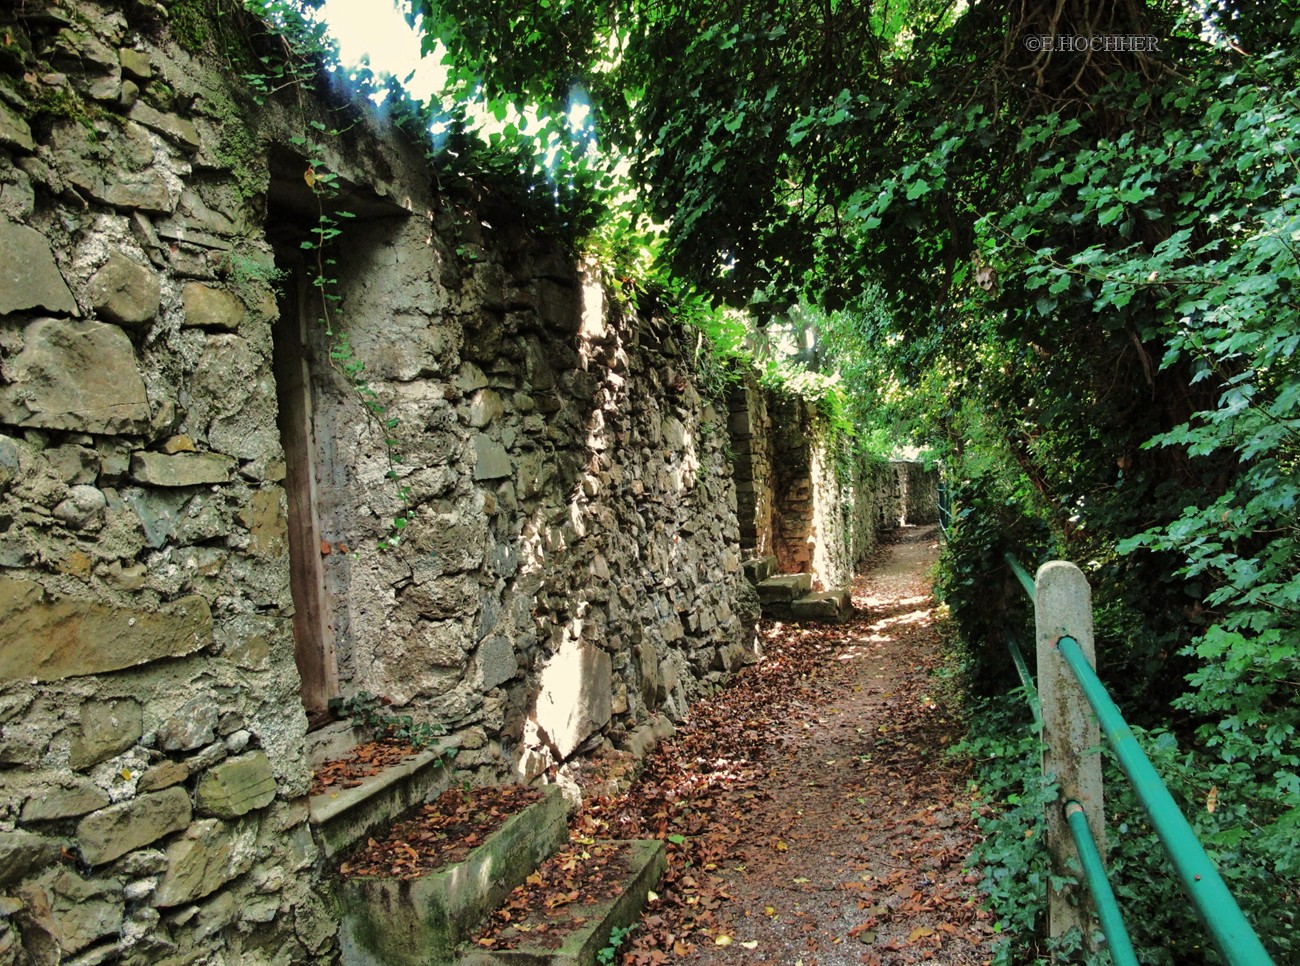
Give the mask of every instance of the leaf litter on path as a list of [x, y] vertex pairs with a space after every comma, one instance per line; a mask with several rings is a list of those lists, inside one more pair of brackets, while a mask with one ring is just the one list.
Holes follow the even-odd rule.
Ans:
[[737, 673], [728, 687], [692, 706], [689, 722], [647, 757], [640, 775], [625, 794], [589, 800], [573, 823], [574, 836], [664, 839], [670, 860], [666, 874], [620, 962], [627, 966], [667, 963], [829, 964], [988, 963], [993, 924], [976, 891], [978, 877], [963, 866], [976, 839], [964, 766], [942, 752], [961, 736], [961, 721], [932, 674], [944, 663], [926, 571], [935, 557], [935, 529], [907, 528], [853, 587], [858, 614], [843, 625], [762, 624], [763, 658]]

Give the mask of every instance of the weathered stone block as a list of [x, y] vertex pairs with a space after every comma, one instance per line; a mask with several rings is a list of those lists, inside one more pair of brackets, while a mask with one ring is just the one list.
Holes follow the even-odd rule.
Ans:
[[107, 261], [90, 280], [88, 291], [91, 303], [100, 315], [109, 321], [130, 327], [150, 322], [157, 316], [160, 307], [161, 287], [157, 273], [117, 252], [113, 252]]
[[11, 483], [20, 475], [22, 467], [22, 457], [19, 442], [9, 437], [0, 435], [0, 492], [7, 490]]
[[500, 417], [504, 411], [504, 405], [499, 393], [491, 389], [484, 389], [476, 393], [470, 405], [469, 411], [470, 425], [476, 428], [485, 427]]
[[182, 434], [169, 437], [160, 444], [160, 450], [167, 455], [174, 455], [180, 453], [190, 453], [199, 452], [192, 439], [187, 435]]
[[211, 643], [213, 618], [206, 600], [196, 596], [185, 597], [158, 610], [142, 610], [103, 603], [45, 594], [37, 583], [17, 578], [0, 578], [0, 623], [7, 631], [0, 649], [0, 680], [31, 679], [46, 681], [118, 670], [163, 658], [189, 654]]
[[838, 622], [846, 619], [852, 612], [848, 591], [844, 589], [810, 594], [797, 598], [790, 603], [791, 618], [798, 621], [821, 621]]
[[71, 529], [92, 531], [102, 528], [107, 504], [107, 499], [103, 492], [95, 487], [87, 485], [75, 485], [70, 488], [68, 497], [55, 506], [52, 515]]
[[119, 63], [123, 73], [141, 81], [147, 81], [151, 79], [152, 73], [152, 63], [149, 54], [129, 48], [121, 48], [119, 52]]
[[453, 382], [454, 387], [465, 393], [471, 392], [488, 386], [488, 379], [479, 367], [470, 362], [465, 362], [461, 366]]
[[137, 790], [142, 793], [160, 790], [180, 783], [188, 779], [190, 774], [189, 765], [183, 762], [163, 761], [144, 772], [137, 785]]
[[245, 320], [247, 313], [244, 303], [232, 293], [197, 282], [189, 282], [184, 285], [182, 292], [185, 325], [200, 328], [234, 332]]
[[137, 102], [131, 109], [128, 116], [133, 120], [160, 133], [191, 151], [197, 151], [201, 144], [199, 133], [193, 122], [177, 115], [163, 113], [142, 102]]
[[548, 461], [546, 452], [539, 450], [531, 450], [519, 456], [518, 461], [516, 491], [520, 498], [529, 499], [540, 495], [555, 476], [554, 464]]
[[166, 180], [158, 172], [143, 172], [121, 176], [121, 180], [102, 181], [97, 179], [84, 186], [89, 194], [97, 200], [114, 207], [126, 210], [136, 209], [153, 213], [170, 213], [175, 208], [175, 198]]
[[212, 893], [227, 882], [251, 868], [255, 860], [257, 824], [253, 822], [232, 824], [213, 819], [195, 822], [184, 836], [169, 845], [167, 852], [168, 865], [154, 896], [154, 906], [164, 908], [194, 901]]
[[196, 787], [196, 809], [201, 814], [230, 819], [267, 806], [274, 800], [278, 786], [269, 759], [263, 751], [255, 752], [228, 760], [205, 773]]
[[459, 575], [429, 579], [417, 577], [417, 581], [400, 591], [400, 599], [403, 605], [413, 607], [422, 617], [439, 620], [459, 617], [473, 610], [481, 595], [481, 588], [472, 580]]
[[[0, 145], [28, 152], [35, 150], [30, 127], [27, 122], [19, 115], [4, 101], [0, 101]], [[4, 247], [0, 245], [0, 251]]]
[[202, 747], [214, 741], [216, 728], [219, 721], [219, 709], [215, 701], [209, 695], [198, 695], [185, 703], [160, 723], [157, 732], [157, 740], [165, 751], [187, 751]]
[[47, 821], [84, 815], [111, 804], [107, 793], [88, 780], [73, 777], [64, 785], [51, 785], [43, 789], [24, 803], [21, 814], [22, 821], [27, 822]]
[[480, 644], [475, 657], [475, 669], [480, 690], [485, 692], [515, 677], [519, 670], [519, 665], [514, 646], [509, 639], [503, 636], [493, 636], [485, 640]]
[[757, 586], [760, 599], [766, 602], [788, 602], [807, 593], [811, 590], [811, 573], [798, 573], [796, 574], [785, 574], [774, 576], [760, 582]]
[[100, 462], [97, 452], [89, 447], [70, 444], [46, 449], [42, 454], [57, 476], [71, 486], [94, 483], [98, 473]]
[[60, 854], [61, 842], [22, 830], [0, 831], [0, 887], [25, 878], [31, 871], [56, 861]]
[[544, 667], [540, 676], [535, 715], [537, 725], [563, 758], [567, 758], [589, 737], [607, 724], [611, 720], [612, 668], [610, 654], [588, 642], [568, 639]]
[[553, 368], [546, 352], [537, 337], [530, 337], [526, 340], [525, 351], [525, 368], [528, 387], [534, 392], [548, 392], [555, 388], [556, 382]]
[[43, 235], [31, 228], [0, 218], [0, 315], [36, 309], [76, 315], [76, 303], [56, 264], [49, 244]]
[[152, 490], [133, 488], [124, 494], [125, 503], [135, 512], [144, 534], [145, 545], [152, 548], [160, 547], [169, 540], [175, 532], [181, 511], [191, 494], [184, 492]]
[[168, 454], [152, 452], [137, 452], [132, 455], [131, 478], [140, 483], [166, 487], [185, 487], [227, 482], [232, 478], [236, 464], [233, 459], [213, 453], [184, 453]]
[[509, 457], [501, 444], [482, 434], [477, 434], [473, 440], [475, 455], [474, 480], [481, 481], [505, 478], [511, 476], [512, 468]]
[[743, 564], [743, 568], [746, 579], [752, 584], [759, 584], [774, 576], [777, 565], [777, 561], [774, 555], [748, 559]]
[[9, 364], [13, 382], [0, 393], [0, 421], [35, 428], [114, 435], [144, 432], [149, 422], [149, 408], [144, 384], [138, 372], [132, 345], [120, 327], [100, 323], [39, 318], [24, 330], [23, 349]]
[[121, 884], [115, 880], [86, 880], [67, 869], [59, 868], [36, 880], [49, 897], [51, 917], [57, 929], [60, 950], [64, 956], [71, 956], [104, 937], [116, 935], [122, 927], [124, 916], [124, 896]]
[[279, 486], [269, 486], [253, 492], [249, 505], [238, 512], [238, 521], [249, 530], [249, 542], [248, 551], [255, 556], [267, 558], [279, 557], [288, 550], [287, 520], [283, 502], [284, 492]]
[[83, 859], [91, 866], [103, 864], [188, 826], [192, 816], [190, 795], [182, 788], [173, 788], [146, 795], [102, 809], [89, 815], [80, 822], [77, 829], [77, 840]]
[[548, 279], [541, 279], [537, 285], [537, 314], [544, 324], [564, 333], [571, 334], [578, 332], [582, 322], [582, 308], [581, 291], [576, 285], [559, 283]]

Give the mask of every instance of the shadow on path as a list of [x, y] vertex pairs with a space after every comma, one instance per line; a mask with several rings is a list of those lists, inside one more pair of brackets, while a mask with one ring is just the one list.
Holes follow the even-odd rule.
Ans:
[[979, 908], [978, 876], [963, 867], [975, 840], [965, 768], [945, 758], [943, 749], [961, 737], [961, 724], [948, 706], [946, 688], [933, 672], [943, 665], [928, 573], [937, 556], [937, 531], [930, 528], [907, 528], [852, 589], [859, 615], [839, 627], [766, 623], [761, 629], [765, 650], [762, 661], [738, 674], [728, 688], [694, 706], [691, 723], [651, 755], [641, 776], [624, 796], [590, 803], [577, 826], [595, 833], [658, 835], [669, 842], [670, 870], [621, 963], [680, 963], [803, 964], [987, 963], [993, 920]]

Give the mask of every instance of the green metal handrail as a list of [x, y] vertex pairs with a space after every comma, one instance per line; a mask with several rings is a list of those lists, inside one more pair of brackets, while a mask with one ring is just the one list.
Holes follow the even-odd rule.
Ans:
[[1006, 636], [1007, 644], [1031, 708], [1035, 723], [1041, 731], [1043, 722], [1037, 689], [1017, 640], [1012, 631], [1007, 629]]
[[1273, 962], [1158, 774], [1075, 639], [1065, 635], [1056, 642], [1059, 652], [1073, 672], [1102, 729], [1145, 809], [1185, 889], [1192, 899], [1222, 957], [1232, 966], [1274, 966]]
[[1064, 804], [1064, 812], [1078, 852], [1085, 879], [1093, 897], [1101, 927], [1114, 961], [1119, 966], [1138, 966], [1138, 962], [1117, 901], [1106, 874], [1102, 860], [1082, 805], [1071, 799]]
[[[1216, 948], [1230, 966], [1271, 966], [1275, 965], [1141, 747], [1077, 641], [1065, 635], [1056, 642], [1058, 650], [1076, 678], [1118, 760], [1143, 805], [1183, 885], [1212, 936]], [[1104, 872], [1102, 861], [1081, 806], [1073, 801], [1065, 803], [1065, 812], [1113, 959], [1121, 966], [1136, 963], [1118, 904]], [[1041, 723], [1041, 711], [1024, 658], [1009, 631], [1007, 641], [1036, 718]], [[1005, 553], [1004, 558], [1033, 603], [1037, 598], [1035, 581], [1012, 553]]]
[[1031, 601], [1036, 602], [1036, 588], [1034, 580], [1014, 555], [1008, 552], [1004, 554], [1004, 558], [1026, 591]]

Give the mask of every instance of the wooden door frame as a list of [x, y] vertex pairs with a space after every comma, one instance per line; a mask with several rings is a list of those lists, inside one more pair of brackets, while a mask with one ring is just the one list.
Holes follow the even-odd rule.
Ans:
[[302, 702], [309, 714], [327, 711], [329, 699], [339, 694], [337, 662], [325, 588], [318, 509], [319, 505], [309, 340], [309, 327], [315, 324], [311, 309], [315, 291], [308, 283], [306, 268], [297, 259], [294, 264], [281, 266], [289, 271], [281, 295], [279, 316], [273, 324], [273, 369], [277, 387], [278, 423], [286, 468], [285, 483], [290, 561], [290, 588], [294, 606], [293, 631]]

